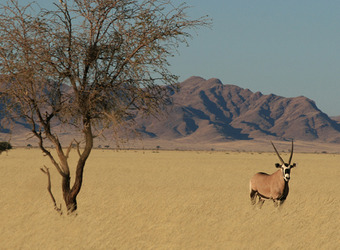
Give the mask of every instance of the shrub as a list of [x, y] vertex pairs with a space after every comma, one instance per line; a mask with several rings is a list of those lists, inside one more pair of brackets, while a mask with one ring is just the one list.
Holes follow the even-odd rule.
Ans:
[[12, 149], [12, 147], [10, 143], [8, 142], [0, 142], [0, 154], [4, 151], [6, 151]]

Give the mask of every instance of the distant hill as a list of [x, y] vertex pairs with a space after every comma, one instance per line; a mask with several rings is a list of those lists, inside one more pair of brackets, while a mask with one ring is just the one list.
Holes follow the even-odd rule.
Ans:
[[212, 79], [206, 80], [199, 77], [191, 77], [180, 84], [180, 92], [173, 94], [174, 106], [168, 110], [169, 115], [163, 119], [150, 118], [146, 120], [138, 119], [140, 126], [140, 131], [147, 137], [167, 139], [174, 139], [183, 138], [203, 142], [207, 141], [244, 140], [263, 138], [274, 139], [295, 140], [331, 142], [340, 143], [340, 127], [336, 120], [332, 120], [329, 116], [318, 109], [314, 101], [302, 96], [293, 98], [286, 98], [272, 94], [264, 95], [259, 92], [254, 93], [248, 89], [244, 89], [234, 85], [224, 85], [219, 79]]
[[[174, 105], [168, 108], [166, 115], [157, 118], [151, 117], [145, 119], [137, 115], [137, 129], [145, 139], [168, 141], [174, 140], [182, 142], [197, 143], [216, 143], [228, 141], [261, 139], [280, 140], [292, 140], [340, 143], [340, 117], [331, 118], [326, 114], [319, 110], [314, 101], [302, 96], [291, 98], [286, 98], [272, 94], [264, 95], [259, 92], [253, 92], [248, 89], [244, 89], [234, 85], [224, 84], [216, 78], [206, 80], [200, 77], [191, 77], [180, 84], [180, 91], [173, 94]], [[29, 131], [27, 124], [17, 123], [12, 134], [12, 140], [17, 140], [20, 144], [24, 144]], [[5, 138], [8, 130], [0, 125], [0, 138]], [[73, 130], [64, 129], [62, 136], [69, 139]]]

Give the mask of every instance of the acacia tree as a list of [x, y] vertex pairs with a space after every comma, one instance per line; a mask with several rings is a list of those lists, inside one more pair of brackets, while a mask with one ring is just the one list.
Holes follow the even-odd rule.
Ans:
[[[84, 167], [93, 147], [94, 138], [100, 135], [104, 129], [110, 128], [117, 131], [122, 124], [128, 128], [134, 120], [136, 110], [147, 115], [157, 114], [170, 101], [170, 92], [167, 87], [176, 87], [177, 77], [168, 70], [169, 65], [168, 58], [176, 52], [180, 44], [187, 43], [187, 39], [191, 37], [191, 32], [202, 26], [210, 25], [210, 20], [205, 17], [190, 19], [186, 13], [188, 6], [184, 4], [176, 6], [169, 0], [62, 0], [54, 4], [54, 9], [46, 10], [31, 4], [20, 6], [16, 0], [9, 0], [0, 10], [0, 54], [1, 94], [5, 101], [7, 114], [15, 114], [29, 122], [33, 135], [38, 139], [39, 147], [49, 158], [61, 177], [63, 198], [68, 212], [74, 212], [77, 208], [77, 197], [82, 185]], [[71, 176], [68, 159], [70, 151], [75, 140], [70, 140], [65, 148], [58, 136], [58, 131], [53, 128], [55, 124], [73, 125], [82, 135], [82, 140], [78, 142], [78, 157], [73, 185], [70, 180]], [[53, 144], [57, 153], [55, 157], [46, 146], [47, 141]], [[49, 170], [45, 167], [43, 171], [47, 174], [50, 188]], [[51, 192], [50, 193], [56, 209], [60, 211]]]

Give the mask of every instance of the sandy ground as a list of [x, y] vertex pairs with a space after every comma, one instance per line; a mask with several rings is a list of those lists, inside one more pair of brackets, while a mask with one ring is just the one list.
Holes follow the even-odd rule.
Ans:
[[[269, 139], [241, 140], [218, 142], [205, 142], [181, 139], [171, 140], [149, 139], [151, 140], [132, 140], [120, 145], [121, 148], [134, 149], [156, 149], [158, 146], [160, 149], [171, 150], [183, 150], [192, 151], [190, 150], [221, 151], [246, 152], [272, 152], [273, 149]], [[340, 154], [340, 144], [311, 141], [294, 141], [294, 152], [307, 153], [331, 153]], [[280, 152], [282, 151], [287, 152], [291, 147], [291, 141], [279, 141], [273, 140], [273, 141]], [[117, 146], [111, 142], [110, 147], [114, 149]]]
[[[249, 180], [257, 171], [274, 172], [277, 156], [273, 153], [265, 153], [181, 151], [125, 151], [95, 150], [90, 157], [85, 172], [85, 181], [78, 199], [78, 216], [59, 216], [53, 209], [52, 203], [46, 189], [47, 179], [38, 169], [45, 164], [51, 167], [52, 178], [52, 188], [58, 202], [61, 202], [60, 179], [46, 157], [37, 149], [15, 149], [0, 156], [0, 249], [340, 249], [340, 155], [332, 154], [295, 154], [293, 159], [298, 165], [292, 172], [289, 195], [285, 204], [279, 210], [268, 200], [261, 209], [250, 206], [249, 193]], [[284, 153], [283, 158], [289, 158]]]
[[[120, 140], [117, 142], [113, 136], [108, 134], [105, 138], [102, 137], [96, 138], [94, 146], [95, 148], [124, 149], [136, 149], [153, 150], [157, 148], [164, 150], [185, 150], [189, 151], [193, 150], [224, 151], [247, 152], [270, 152], [274, 151], [269, 141], [273, 140], [279, 151], [289, 151], [291, 143], [289, 140], [278, 140], [274, 138], [259, 138], [251, 140], [218, 140], [215, 138], [210, 141], [208, 140], [200, 140], [203, 138], [172, 138], [164, 139], [154, 138], [156, 139], [144, 138], [143, 140], [136, 138], [125, 141], [126, 140]], [[331, 153], [340, 154], [340, 143], [328, 143], [315, 140], [316, 141], [304, 141], [294, 140], [295, 152], [306, 153]], [[27, 147], [28, 143], [34, 147], [38, 145], [37, 140], [29, 133], [25, 136], [22, 134], [17, 134], [9, 135], [0, 133], [0, 141], [10, 141], [13, 147]], [[61, 134], [59, 138], [63, 145], [69, 145], [70, 140], [73, 136], [69, 134]], [[83, 139], [76, 138], [79, 142]], [[50, 146], [50, 145], [47, 141], [45, 145]]]

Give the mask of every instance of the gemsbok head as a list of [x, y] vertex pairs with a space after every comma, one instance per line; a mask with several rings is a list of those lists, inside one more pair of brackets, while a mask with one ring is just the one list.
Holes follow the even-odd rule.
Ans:
[[291, 152], [288, 163], [285, 163], [272, 142], [271, 143], [281, 163], [276, 163], [275, 166], [280, 169], [270, 175], [266, 173], [260, 172], [256, 174], [251, 178], [250, 183], [250, 194], [251, 202], [254, 206], [256, 203], [256, 198], [259, 197], [258, 203], [261, 207], [266, 199], [270, 199], [274, 201], [275, 206], [283, 204], [287, 197], [289, 192], [289, 188], [288, 184], [291, 176], [290, 175], [291, 169], [297, 165], [295, 163], [291, 164], [293, 153], [293, 142], [292, 140]]

